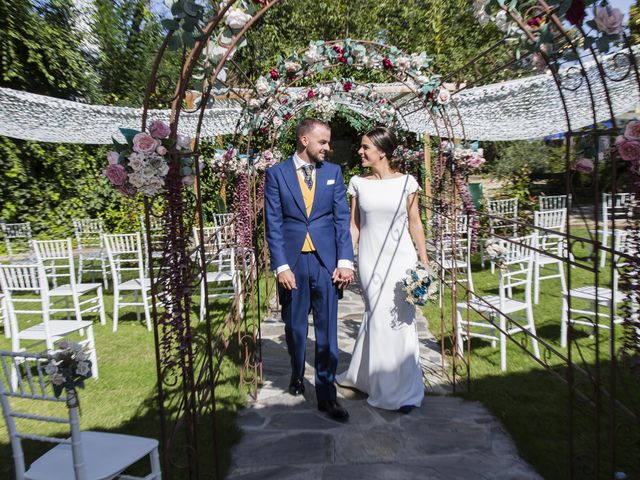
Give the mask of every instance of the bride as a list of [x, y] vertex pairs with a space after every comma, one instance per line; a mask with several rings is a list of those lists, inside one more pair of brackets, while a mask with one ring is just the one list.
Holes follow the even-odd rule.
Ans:
[[348, 370], [337, 377], [337, 384], [355, 388], [368, 394], [368, 403], [375, 407], [407, 413], [414, 407], [420, 407], [424, 394], [424, 387], [419, 360], [419, 343], [415, 321], [415, 307], [407, 302], [401, 283], [408, 269], [415, 267], [418, 259], [424, 264], [428, 264], [425, 240], [418, 204], [418, 183], [414, 177], [400, 172], [399, 160], [393, 155], [399, 143], [392, 130], [378, 126], [362, 137], [359, 153], [363, 166], [370, 168], [370, 174], [351, 178], [348, 188], [351, 199], [351, 233], [354, 246], [358, 245], [358, 272], [366, 309], [358, 334]]

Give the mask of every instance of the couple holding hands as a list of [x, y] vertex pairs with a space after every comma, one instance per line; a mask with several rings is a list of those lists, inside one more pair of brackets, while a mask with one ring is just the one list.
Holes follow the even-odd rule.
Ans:
[[[337, 402], [335, 383], [368, 393], [368, 403], [375, 407], [407, 413], [423, 401], [424, 387], [419, 360], [419, 344], [415, 321], [415, 307], [407, 302], [401, 283], [408, 269], [414, 268], [418, 260], [428, 265], [425, 240], [418, 204], [418, 183], [412, 175], [402, 174], [399, 160], [394, 155], [399, 143], [392, 131], [382, 127], [375, 128], [362, 137], [359, 153], [363, 167], [368, 167], [371, 173], [352, 177], [346, 190], [340, 167], [325, 160], [330, 147], [331, 129], [324, 121], [308, 118], [298, 124], [296, 152], [287, 160], [267, 170], [265, 189], [266, 228], [272, 267], [276, 272], [287, 346], [291, 360], [292, 372], [288, 393], [299, 395], [304, 393], [305, 356], [309, 313], [313, 313], [315, 333], [315, 388], [319, 409], [336, 421], [347, 422], [349, 417], [347, 410]], [[338, 360], [337, 324], [338, 302], [344, 288], [354, 281], [354, 246], [358, 246], [358, 275], [365, 303], [365, 314], [358, 333], [350, 364], [345, 372], [336, 376]], [[351, 198], [350, 209], [347, 202], [346, 191]]]

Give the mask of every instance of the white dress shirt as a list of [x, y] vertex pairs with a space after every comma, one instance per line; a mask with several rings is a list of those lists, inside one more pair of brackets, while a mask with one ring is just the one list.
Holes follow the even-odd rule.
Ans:
[[[304, 180], [304, 174], [302, 170], [302, 167], [308, 164], [296, 154], [298, 153], [294, 151], [293, 158], [294, 165], [299, 176]], [[353, 262], [347, 259], [339, 259], [337, 265], [338, 268], [346, 268], [354, 270]], [[284, 264], [276, 267], [276, 275], [282, 272], [290, 269], [289, 264]], [[312, 176], [314, 183], [316, 176], [316, 171], [315, 167], [312, 171]]]

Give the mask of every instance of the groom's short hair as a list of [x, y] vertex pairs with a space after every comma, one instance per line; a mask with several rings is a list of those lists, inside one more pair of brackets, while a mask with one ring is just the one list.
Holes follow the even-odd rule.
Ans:
[[308, 134], [310, 132], [315, 128], [321, 126], [329, 130], [331, 129], [328, 123], [318, 119], [314, 118], [305, 118], [299, 122], [296, 131], [296, 137], [299, 141], [301, 137]]

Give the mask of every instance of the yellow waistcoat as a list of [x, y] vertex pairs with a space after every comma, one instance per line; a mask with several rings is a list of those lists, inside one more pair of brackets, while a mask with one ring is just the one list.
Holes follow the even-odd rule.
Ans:
[[[303, 198], [306, 209], [307, 216], [311, 216], [311, 212], [315, 195], [316, 185], [315, 178], [312, 184], [312, 188], [309, 189], [303, 179], [303, 177], [298, 170], [298, 179], [302, 193]], [[311, 252], [316, 250], [311, 240], [309, 233], [308, 232], [301, 250], [303, 252]]]

